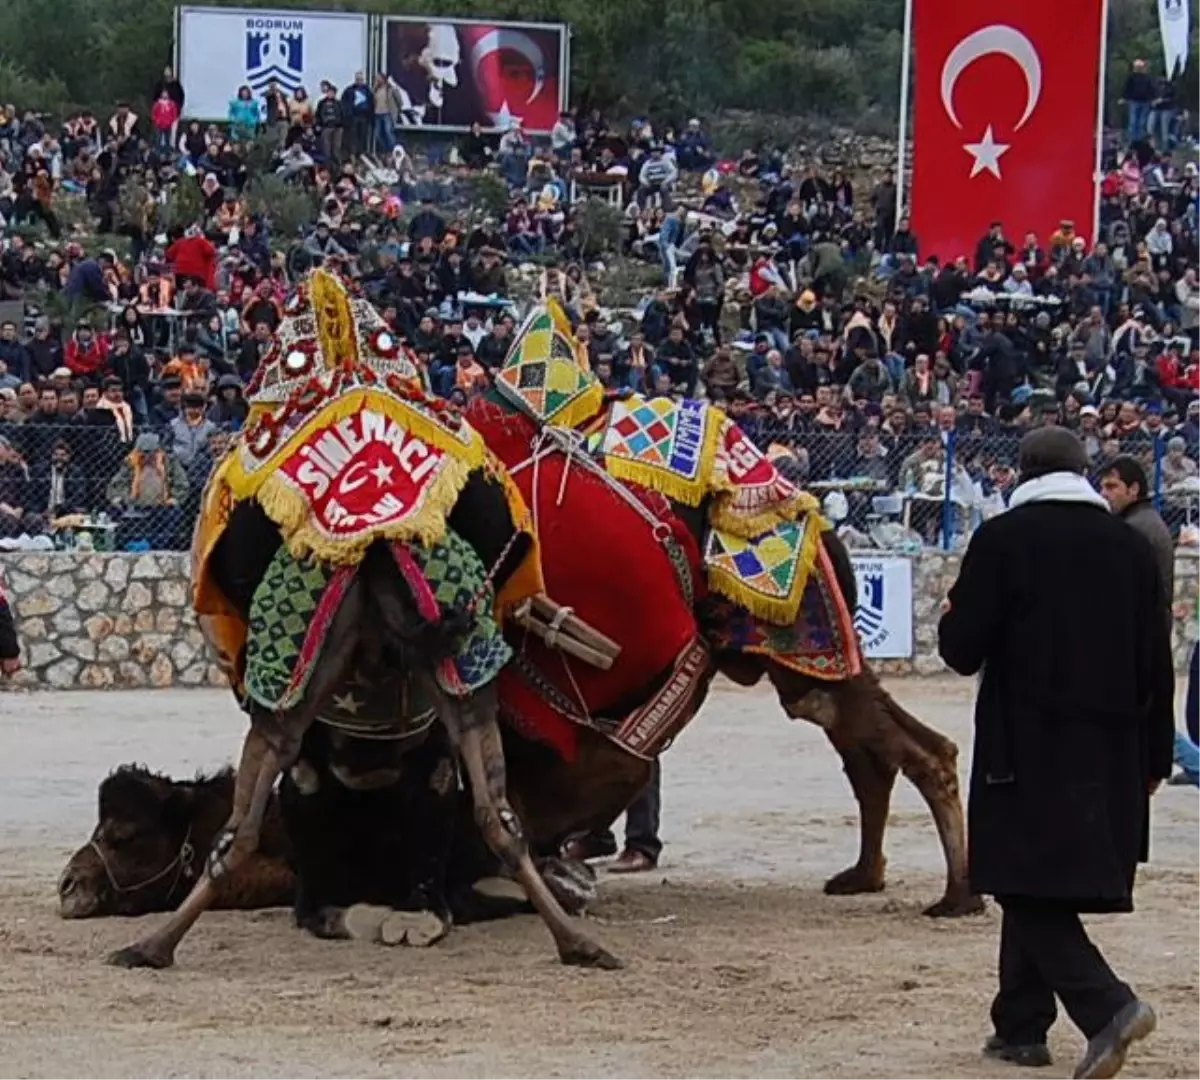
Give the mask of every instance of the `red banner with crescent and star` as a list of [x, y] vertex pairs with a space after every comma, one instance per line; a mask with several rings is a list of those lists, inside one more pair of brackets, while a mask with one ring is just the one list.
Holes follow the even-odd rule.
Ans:
[[1043, 246], [1063, 219], [1072, 220], [1076, 233], [1091, 242], [1096, 193], [1095, 162], [1098, 96], [1101, 65], [1103, 0], [1012, 0], [1000, 6], [954, 0], [915, 0], [913, 30], [915, 63], [911, 215], [922, 258], [934, 253], [944, 261], [964, 254], [973, 265], [976, 246], [994, 221], [1002, 222], [1005, 238], [1019, 248], [1026, 232], [1035, 232]]

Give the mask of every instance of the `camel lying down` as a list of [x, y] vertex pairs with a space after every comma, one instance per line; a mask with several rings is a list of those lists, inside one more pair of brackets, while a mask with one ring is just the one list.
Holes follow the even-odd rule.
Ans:
[[[251, 909], [291, 905], [298, 925], [319, 937], [367, 939], [389, 944], [428, 945], [442, 938], [451, 926], [534, 912], [518, 884], [500, 875], [499, 864], [479, 835], [469, 794], [461, 790], [452, 751], [442, 729], [433, 727], [419, 748], [395, 755], [316, 725], [307, 736], [301, 760], [283, 779], [267, 810], [260, 849], [235, 873], [219, 881], [216, 908]], [[134, 765], [122, 765], [100, 783], [99, 820], [88, 842], [71, 857], [58, 882], [60, 913], [66, 919], [173, 911], [191, 887], [213, 842], [229, 815], [235, 778], [231, 768], [190, 781], [176, 781]], [[583, 864], [555, 858], [542, 860], [542, 873], [565, 909], [578, 915], [595, 895], [595, 875]]]

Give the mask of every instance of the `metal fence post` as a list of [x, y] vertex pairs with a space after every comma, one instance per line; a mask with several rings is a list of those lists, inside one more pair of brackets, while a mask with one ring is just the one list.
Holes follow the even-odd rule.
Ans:
[[1163, 506], [1163, 462], [1165, 454], [1165, 437], [1161, 432], [1155, 436], [1154, 449], [1153, 503], [1156, 511], [1161, 515]]
[[955, 511], [952, 497], [957, 435], [957, 430], [951, 430], [946, 437], [946, 460], [944, 484], [944, 494], [942, 512], [942, 549], [948, 551], [952, 549], [953, 543]]

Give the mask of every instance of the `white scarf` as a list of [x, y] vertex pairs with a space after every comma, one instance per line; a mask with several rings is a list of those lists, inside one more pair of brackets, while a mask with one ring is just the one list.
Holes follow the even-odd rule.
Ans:
[[1030, 503], [1053, 502], [1065, 502], [1089, 504], [1106, 510], [1110, 509], [1108, 504], [1083, 476], [1070, 471], [1057, 471], [1020, 483], [1010, 498], [1009, 508], [1014, 509]]

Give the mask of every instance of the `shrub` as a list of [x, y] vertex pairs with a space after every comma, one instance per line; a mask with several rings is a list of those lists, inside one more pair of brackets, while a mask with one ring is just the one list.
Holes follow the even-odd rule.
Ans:
[[314, 195], [304, 188], [288, 183], [278, 176], [268, 174], [251, 179], [245, 191], [245, 207], [250, 214], [259, 216], [269, 227], [274, 237], [280, 241], [297, 236], [318, 219], [318, 209]]

